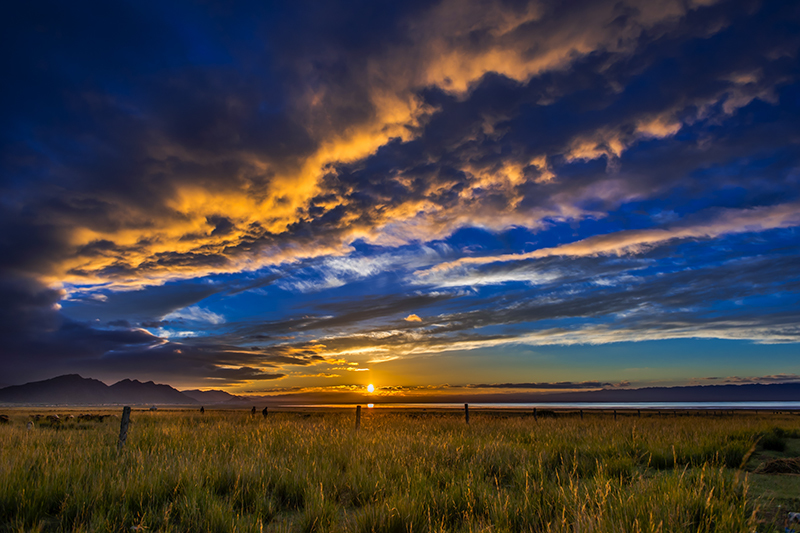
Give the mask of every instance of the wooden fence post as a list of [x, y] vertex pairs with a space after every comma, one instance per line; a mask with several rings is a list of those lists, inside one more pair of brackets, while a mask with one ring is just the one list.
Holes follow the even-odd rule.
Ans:
[[121, 422], [118, 446], [119, 450], [123, 448], [126, 442], [128, 431], [129, 424], [130, 420], [130, 414], [131, 410], [130, 406], [124, 406], [123, 411]]
[[616, 410], [613, 410], [614, 421], [615, 420], [617, 420], [617, 414]]
[[533, 412], [534, 420], [536, 421], [538, 420], [537, 413], [537, 409], [535, 408], [534, 407]]
[[360, 429], [361, 417], [361, 407], [362, 406], [358, 405], [356, 411], [356, 419], [355, 428], [357, 432]]
[[465, 416], [465, 420], [466, 424], [469, 424], [469, 407], [467, 403], [464, 404]]
[[580, 419], [583, 420], [583, 411], [582, 409], [578, 412], [580, 412]]
[[637, 408], [637, 417], [641, 418], [641, 410], [638, 410]]

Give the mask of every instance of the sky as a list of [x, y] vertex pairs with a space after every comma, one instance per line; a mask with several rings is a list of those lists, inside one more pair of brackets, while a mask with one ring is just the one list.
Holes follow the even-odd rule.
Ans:
[[0, 387], [72, 373], [109, 382], [130, 378], [240, 394], [361, 393], [373, 382], [377, 395], [404, 397], [488, 392], [553, 391], [800, 380], [800, 3], [783, 1], [643, 0], [533, 1], [502, 0], [267, 2], [138, 2], [17, 2], [3, 9], [0, 70]]

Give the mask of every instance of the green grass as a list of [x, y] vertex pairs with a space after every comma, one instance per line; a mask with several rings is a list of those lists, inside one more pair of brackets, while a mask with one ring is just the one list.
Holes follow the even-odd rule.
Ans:
[[[748, 478], [752, 492], [759, 495], [764, 503], [764, 521], [780, 523], [787, 511], [800, 512], [800, 475], [792, 474], [783, 475], [752, 473]], [[748, 460], [747, 469], [753, 471], [771, 460], [794, 457], [800, 457], [800, 438], [797, 432], [788, 432], [782, 428], [772, 427], [762, 437], [758, 450]], [[781, 443], [776, 445], [768, 440], [765, 447], [763, 441], [765, 436], [770, 437], [774, 440], [776, 434], [780, 436]]]
[[134, 411], [126, 447], [120, 451], [116, 447], [120, 419], [91, 422], [66, 421], [58, 428], [42, 424], [27, 432], [25, 412], [12, 413], [12, 425], [0, 426], [0, 531], [342, 531], [365, 532], [460, 531], [724, 532], [781, 531], [781, 517], [773, 510], [777, 500], [765, 491], [769, 481], [738, 470], [757, 440], [771, 433], [785, 440], [783, 452], [759, 450], [756, 454], [790, 454], [799, 447], [792, 436], [800, 434], [800, 417], [771, 415], [652, 417], [571, 416], [539, 417], [473, 412], [467, 427], [459, 413], [366, 411], [360, 432], [353, 431], [353, 412], [271, 413], [268, 419], [238, 412]]

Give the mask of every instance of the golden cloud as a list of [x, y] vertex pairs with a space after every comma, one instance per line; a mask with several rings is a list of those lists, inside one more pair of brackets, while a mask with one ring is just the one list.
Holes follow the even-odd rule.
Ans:
[[[496, 229], [518, 224], [536, 228], [544, 218], [581, 216], [581, 211], [568, 205], [517, 212], [520, 197], [514, 188], [525, 181], [527, 168], [540, 184], [556, 180], [544, 154], [527, 161], [506, 161], [489, 168], [465, 161], [463, 169], [475, 179], [460, 194], [460, 204], [444, 208], [421, 199], [390, 207], [376, 209], [365, 222], [344, 198], [327, 198], [314, 205], [321, 210], [345, 209], [338, 232], [300, 239], [293, 236], [293, 226], [307, 222], [307, 210], [321, 191], [322, 178], [335, 174], [334, 165], [363, 160], [393, 139], [410, 140], [435, 111], [418, 97], [420, 89], [433, 86], [463, 98], [486, 73], [494, 72], [523, 83], [542, 72], [567, 68], [578, 59], [599, 49], [622, 54], [632, 49], [643, 32], [683, 17], [689, 8], [681, 1], [640, 2], [624, 29], [612, 23], [619, 15], [617, 2], [594, 2], [585, 10], [566, 17], [551, 13], [552, 6], [535, 2], [521, 9], [498, 2], [446, 0], [406, 24], [407, 39], [401, 44], [376, 50], [360, 65], [352, 65], [354, 81], [367, 97], [362, 107], [371, 111], [361, 119], [339, 124], [334, 112], [350, 98], [313, 69], [314, 61], [348, 61], [344, 58], [309, 57], [299, 68], [299, 76], [308, 81], [292, 103], [293, 115], [315, 144], [310, 153], [278, 159], [241, 149], [214, 155], [154, 135], [148, 147], [150, 181], [174, 172], [175, 161], [207, 168], [221, 167], [231, 160], [238, 164], [232, 176], [216, 169], [211, 175], [175, 181], [165, 188], [159, 209], [136, 208], [119, 199], [110, 199], [119, 217], [119, 225], [105, 227], [89, 226], [78, 221], [67, 222], [73, 254], [46, 278], [49, 283], [102, 284], [119, 289], [162, 283], [166, 280], [256, 269], [299, 259], [347, 253], [350, 242], [359, 238], [382, 244], [402, 244], [417, 239], [438, 238], [467, 223]], [[575, 139], [570, 158], [595, 158], [607, 154], [619, 155], [626, 145], [615, 131], [600, 132], [597, 138]], [[663, 117], [651, 117], [637, 125], [642, 134], [660, 136], [673, 134], [681, 124]], [[475, 191], [496, 188], [508, 199], [504, 209], [482, 206]], [[100, 253], [84, 253], [98, 243], [112, 243]], [[494, 134], [494, 120], [487, 120], [483, 133]], [[223, 232], [213, 222], [222, 218], [228, 222]]]

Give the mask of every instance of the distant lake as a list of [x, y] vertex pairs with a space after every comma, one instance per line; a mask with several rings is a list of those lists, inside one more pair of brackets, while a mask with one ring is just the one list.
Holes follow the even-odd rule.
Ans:
[[[524, 410], [537, 408], [544, 409], [559, 409], [564, 410], [575, 409], [598, 410], [635, 410], [639, 409], [644, 410], [800, 410], [800, 401], [749, 401], [745, 402], [551, 402], [529, 403], [469, 403], [470, 409], [497, 409]], [[464, 403], [373, 403], [371, 408], [448, 409], [464, 409]], [[324, 408], [333, 408], [352, 407], [359, 405], [365, 406], [370, 404], [296, 404], [283, 407]]]

